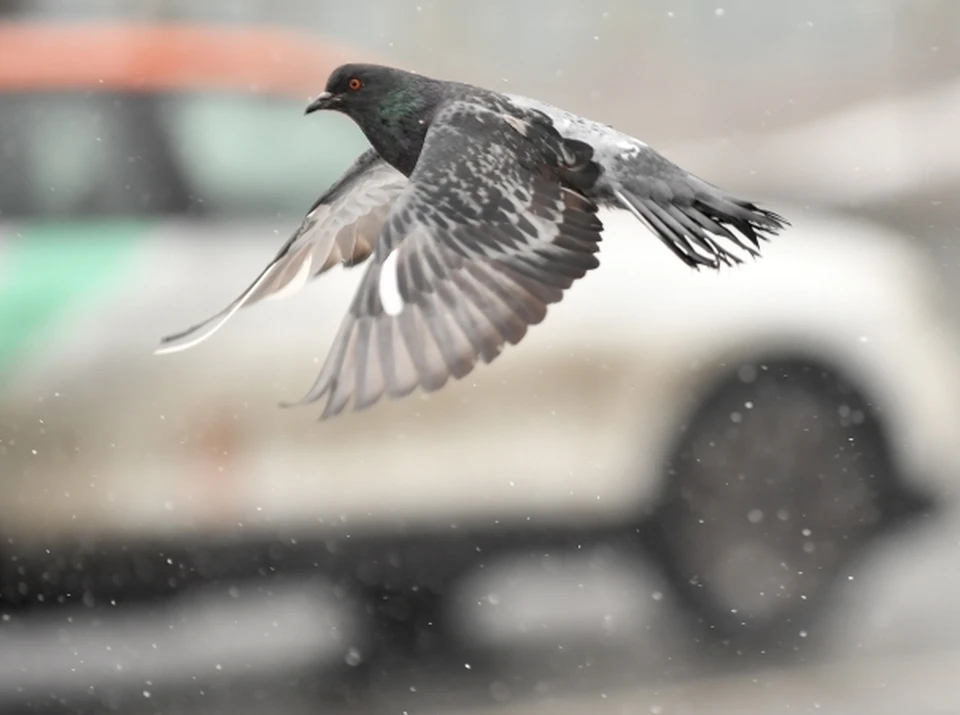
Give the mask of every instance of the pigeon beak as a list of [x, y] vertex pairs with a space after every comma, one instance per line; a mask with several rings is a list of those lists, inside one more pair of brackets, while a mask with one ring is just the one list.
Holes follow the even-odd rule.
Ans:
[[339, 96], [329, 92], [323, 92], [314, 99], [305, 109], [305, 115], [318, 111], [334, 108]]

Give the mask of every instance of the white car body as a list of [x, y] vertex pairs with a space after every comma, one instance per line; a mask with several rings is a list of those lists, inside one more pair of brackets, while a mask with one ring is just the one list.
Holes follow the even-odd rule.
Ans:
[[955, 472], [960, 413], [954, 407], [958, 378], [955, 337], [941, 311], [931, 269], [901, 236], [872, 224], [787, 206], [775, 207], [795, 224], [781, 237], [765, 245], [763, 259], [719, 272], [689, 270], [626, 214], [607, 214], [600, 268], [575, 285], [519, 345], [439, 392], [379, 404], [370, 410], [318, 424], [320, 405], [284, 410], [276, 403], [301, 396], [315, 376], [363, 269], [335, 270], [294, 297], [245, 309], [209, 341], [182, 354], [153, 356], [159, 337], [206, 317], [230, 301], [264, 265], [283, 238], [264, 225], [160, 224], [127, 261], [124, 282], [63, 316], [8, 379], [0, 404], [0, 446], [4, 451], [0, 526], [20, 538], [66, 534], [178, 533], [182, 531], [289, 526], [376, 529], [392, 524], [441, 526], [535, 519], [537, 523], [580, 524], [632, 517], [660, 483], [660, 461], [687, 398], [722, 366], [783, 346], [825, 357], [853, 371], [886, 414], [905, 475], [948, 481]]

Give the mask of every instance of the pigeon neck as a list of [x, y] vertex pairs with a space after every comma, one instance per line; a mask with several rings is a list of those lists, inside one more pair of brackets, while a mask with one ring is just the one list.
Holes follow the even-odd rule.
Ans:
[[386, 92], [375, 105], [358, 114], [357, 121], [368, 140], [381, 157], [404, 175], [409, 176], [413, 170], [419, 157], [431, 119], [440, 101], [440, 85], [420, 77], [416, 83], [409, 83]]
[[419, 158], [423, 145], [428, 126], [427, 122], [419, 123], [416, 119], [411, 122], [403, 122], [400, 126], [394, 125], [386, 126], [378, 122], [372, 122], [373, 126], [361, 127], [368, 140], [383, 160], [408, 177], [412, 172]]

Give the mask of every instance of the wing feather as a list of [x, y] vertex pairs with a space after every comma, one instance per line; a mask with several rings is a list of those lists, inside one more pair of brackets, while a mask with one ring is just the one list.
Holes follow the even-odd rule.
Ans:
[[[375, 245], [373, 257], [316, 382], [297, 405], [327, 399], [322, 420], [344, 412], [352, 396], [354, 411], [368, 408], [383, 397], [398, 399], [419, 387], [428, 393], [470, 373], [479, 362], [490, 363], [506, 345], [521, 342], [530, 327], [544, 320], [548, 305], [558, 302], [575, 281], [599, 265], [596, 255], [602, 229], [595, 204], [569, 187], [562, 177], [563, 140], [543, 127], [509, 121], [494, 109], [460, 102], [445, 109], [433, 122], [411, 180], [393, 205]], [[398, 312], [386, 311], [381, 300], [382, 284], [393, 285], [393, 277], [383, 272], [394, 271], [402, 306]], [[377, 335], [376, 349], [369, 343]]]
[[372, 254], [381, 227], [393, 202], [407, 184], [407, 178], [383, 161], [372, 149], [363, 153], [311, 208], [298, 228], [259, 275], [240, 296], [214, 316], [187, 329], [163, 338], [155, 353], [169, 353], [184, 350], [199, 344], [215, 333], [239, 310], [265, 299], [280, 299], [296, 293], [309, 281], [338, 264], [350, 266], [364, 262]]

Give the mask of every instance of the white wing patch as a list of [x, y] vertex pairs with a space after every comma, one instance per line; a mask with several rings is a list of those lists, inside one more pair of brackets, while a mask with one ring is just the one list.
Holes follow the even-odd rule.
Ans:
[[380, 301], [386, 314], [392, 316], [398, 315], [402, 312], [404, 305], [403, 299], [400, 293], [397, 270], [397, 264], [399, 248], [394, 248], [381, 266], [379, 281], [379, 291]]

